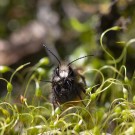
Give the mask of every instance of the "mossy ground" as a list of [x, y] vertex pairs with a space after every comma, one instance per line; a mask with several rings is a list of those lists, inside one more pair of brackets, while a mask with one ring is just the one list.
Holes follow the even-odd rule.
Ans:
[[[4, 66], [0, 66], [1, 77], [0, 81], [7, 84], [7, 94], [0, 99], [0, 131], [1, 135], [10, 134], [26, 134], [30, 135], [37, 134], [41, 135], [64, 134], [70, 134], [91, 135], [89, 134], [98, 135], [104, 135], [108, 133], [115, 135], [135, 135], [135, 98], [134, 94], [135, 84], [135, 74], [131, 74], [129, 78], [127, 74], [127, 69], [125, 65], [126, 57], [127, 50], [129, 45], [135, 42], [135, 39], [131, 39], [128, 43], [124, 43], [124, 47], [122, 52], [119, 58], [114, 58], [111, 53], [107, 51], [102, 41], [104, 36], [108, 31], [113, 30], [119, 30], [119, 27], [114, 27], [107, 30], [101, 35], [100, 42], [102, 49], [106, 54], [107, 57], [105, 61], [100, 60], [95, 56], [91, 62], [84, 65], [85, 70], [84, 74], [89, 85], [89, 86], [86, 90], [86, 95], [83, 102], [84, 102], [86, 106], [79, 104], [78, 105], [69, 107], [65, 109], [66, 104], [62, 105], [54, 110], [53, 106], [49, 100], [50, 90], [50, 86], [46, 83], [41, 81], [50, 74], [50, 70], [43, 67], [49, 64], [49, 59], [45, 57], [40, 60], [36, 65], [30, 67], [29, 63], [19, 66], [14, 72], [10, 67]], [[15, 90], [15, 87], [13, 83], [13, 78], [18, 78], [19, 84], [19, 91]], [[2, 77], [2, 75], [9, 72], [13, 72], [9, 80]], [[98, 63], [98, 61], [102, 63], [99, 69], [92, 67], [92, 63]], [[17, 95], [21, 98], [13, 98]], [[121, 43], [123, 44], [123, 42], [118, 42]]]

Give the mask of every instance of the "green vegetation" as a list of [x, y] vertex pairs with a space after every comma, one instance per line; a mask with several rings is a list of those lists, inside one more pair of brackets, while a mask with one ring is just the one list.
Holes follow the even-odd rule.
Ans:
[[[29, 63], [24, 64], [19, 67], [14, 71], [9, 67], [5, 66], [0, 66], [0, 70], [1, 76], [0, 81], [6, 83], [7, 87], [7, 92], [6, 96], [2, 97], [0, 101], [0, 131], [1, 135], [10, 134], [26, 134], [30, 135], [37, 134], [41, 135], [52, 134], [67, 134], [104, 135], [108, 133], [115, 135], [135, 135], [135, 98], [134, 94], [135, 84], [135, 74], [131, 75], [131, 77], [127, 77], [127, 69], [125, 65], [127, 51], [128, 47], [135, 41], [135, 39], [132, 39], [127, 42], [120, 42], [117, 44], [122, 44], [124, 47], [122, 52], [119, 58], [114, 58], [112, 54], [107, 50], [104, 44], [103, 39], [104, 35], [109, 31], [116, 31], [121, 29], [117, 26], [109, 29], [102, 33], [100, 40], [101, 48], [105, 53], [106, 57], [105, 61], [99, 59], [95, 56], [91, 58], [91, 62], [85, 60], [84, 65], [84, 74], [89, 85], [89, 86], [86, 90], [86, 96], [84, 99], [86, 106], [80, 105], [74, 106], [64, 109], [65, 104], [53, 110], [53, 106], [49, 100], [50, 91], [50, 87], [47, 83], [40, 81], [49, 77], [51, 69], [46, 69], [45, 66], [49, 65], [49, 60], [47, 57], [43, 58], [34, 66], [30, 67]], [[14, 85], [12, 82], [15, 76], [20, 82], [19, 89], [23, 91], [22, 94], [17, 91], [14, 92]], [[9, 80], [4, 79], [2, 75], [9, 72], [13, 72]], [[16, 100], [13, 93], [20, 93], [20, 100]], [[73, 57], [74, 53], [71, 57]]]

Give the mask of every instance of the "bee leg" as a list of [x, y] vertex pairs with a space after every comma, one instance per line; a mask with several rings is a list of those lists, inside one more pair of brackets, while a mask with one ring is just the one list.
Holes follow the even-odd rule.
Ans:
[[84, 94], [86, 94], [86, 90], [82, 88], [81, 90], [82, 90]]
[[52, 101], [53, 107], [55, 111], [56, 107], [60, 106], [59, 105], [55, 96], [53, 96]]
[[57, 105], [56, 101], [55, 100], [54, 98], [53, 101], [54, 102], [52, 102], [54, 110], [56, 109]]

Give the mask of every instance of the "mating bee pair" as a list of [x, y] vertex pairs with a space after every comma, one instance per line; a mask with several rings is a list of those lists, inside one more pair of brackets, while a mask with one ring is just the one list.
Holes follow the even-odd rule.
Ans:
[[83, 76], [75, 69], [74, 69], [71, 67], [72, 63], [83, 58], [85, 58], [89, 56], [93, 56], [94, 55], [89, 55], [78, 58], [67, 64], [63, 64], [49, 48], [45, 45], [44, 46], [47, 50], [48, 51], [55, 57], [58, 62], [58, 66], [55, 68], [53, 73], [51, 82], [52, 84], [52, 102], [55, 108], [59, 105], [70, 101], [74, 101], [79, 98], [81, 101], [82, 99], [81, 94], [82, 92], [85, 93], [86, 84], [84, 76]]

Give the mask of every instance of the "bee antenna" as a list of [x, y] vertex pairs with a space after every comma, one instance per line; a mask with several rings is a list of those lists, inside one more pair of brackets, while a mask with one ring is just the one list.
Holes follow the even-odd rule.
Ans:
[[67, 64], [69, 65], [66, 66], [69, 66], [76, 61], [77, 61], [84, 58], [91, 56], [95, 56], [93, 55], [87, 55], [82, 57], [81, 57], [74, 60]]
[[55, 57], [59, 64], [60, 66], [61, 64], [61, 63], [57, 56], [44, 44], [43, 45], [47, 50], [48, 51]]

